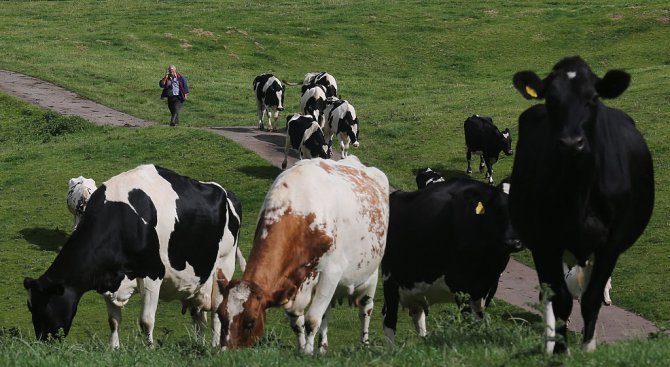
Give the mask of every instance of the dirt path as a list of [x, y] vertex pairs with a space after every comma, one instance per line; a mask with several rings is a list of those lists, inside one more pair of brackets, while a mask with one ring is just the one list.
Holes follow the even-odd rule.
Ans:
[[[106, 107], [50, 83], [13, 72], [0, 70], [0, 90], [27, 101], [66, 115], [78, 115], [97, 124], [105, 125], [143, 127], [156, 124]], [[611, 342], [635, 338], [644, 338], [650, 333], [659, 331], [655, 325], [639, 316], [615, 306], [603, 306], [600, 313], [596, 336], [600, 342]], [[538, 313], [531, 305], [538, 303], [537, 276], [534, 270], [512, 259], [502, 276], [496, 297], [535, 313]], [[208, 130], [232, 140], [261, 156], [275, 166], [280, 167], [283, 160], [284, 137], [282, 133], [262, 132], [250, 127], [212, 128]], [[569, 325], [570, 330], [581, 331], [583, 326], [578, 302], [575, 302]], [[613, 302], [616, 303], [616, 278], [613, 278]], [[293, 156], [289, 158], [289, 167], [295, 162], [296, 158]]]

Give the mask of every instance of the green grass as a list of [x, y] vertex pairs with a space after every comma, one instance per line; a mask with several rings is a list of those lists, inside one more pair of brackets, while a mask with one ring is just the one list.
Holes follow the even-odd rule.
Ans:
[[[192, 91], [182, 113], [183, 126], [255, 126], [256, 112], [250, 84], [255, 76], [268, 71], [295, 83], [308, 71], [327, 70], [337, 78], [341, 95], [355, 105], [361, 122], [361, 147], [355, 152], [365, 163], [381, 167], [395, 187], [410, 191], [414, 186], [413, 170], [427, 166], [449, 173], [465, 171], [462, 123], [472, 113], [491, 115], [500, 128], [510, 127], [515, 138], [517, 116], [530, 105], [514, 89], [510, 80], [514, 72], [529, 68], [543, 75], [562, 57], [579, 53], [600, 76], [613, 67], [627, 70], [633, 81], [627, 93], [607, 104], [624, 110], [636, 120], [654, 155], [657, 188], [654, 214], [647, 230], [635, 246], [622, 255], [614, 275], [614, 303], [644, 316], [663, 328], [670, 326], [670, 303], [664, 286], [670, 255], [669, 128], [670, 53], [664, 45], [670, 37], [670, 9], [665, 1], [646, 1], [634, 5], [624, 1], [509, 2], [421, 1], [263, 1], [185, 2], [157, 1], [3, 2], [0, 29], [3, 38], [0, 68], [21, 72], [54, 82], [96, 101], [146, 119], [166, 123], [169, 116], [157, 84], [167, 64], [174, 64], [188, 78]], [[0, 94], [0, 261], [5, 275], [0, 280], [0, 316], [2, 364], [75, 364], [78, 353], [90, 356], [89, 363], [115, 364], [116, 359], [103, 353], [108, 335], [104, 303], [98, 294], [86, 294], [64, 349], [32, 344], [30, 320], [21, 283], [24, 276], [39, 276], [48, 266], [71, 231], [72, 219], [64, 205], [67, 180], [82, 174], [99, 182], [142, 163], [156, 163], [201, 180], [215, 180], [238, 194], [244, 205], [242, 247], [248, 253], [258, 209], [278, 170], [241, 147], [204, 131], [158, 127], [142, 129], [96, 127], [77, 119], [48, 114]], [[331, 329], [331, 356], [306, 358], [293, 354], [293, 338], [281, 312], [271, 312], [267, 346], [223, 357], [193, 346], [188, 336], [188, 319], [179, 315], [177, 303], [159, 307], [156, 351], [145, 351], [136, 337], [137, 302], [132, 301], [124, 312], [122, 335], [129, 349], [116, 354], [122, 364], [184, 364], [196, 360], [206, 365], [225, 361], [249, 364], [427, 364], [467, 365], [510, 364], [547, 365], [557, 362], [539, 354], [536, 347], [539, 331], [525, 327], [501, 338], [499, 346], [477, 348], [468, 343], [466, 330], [455, 328], [455, 346], [435, 339], [420, 341], [411, 332], [408, 317], [401, 317], [400, 337], [407, 346], [394, 354], [385, 353], [379, 327], [380, 291], [371, 329], [374, 347], [364, 351], [352, 347], [357, 333], [356, 311], [344, 307], [335, 311]], [[590, 358], [576, 352], [564, 361], [567, 365], [637, 365], [667, 357], [667, 338], [602, 347]], [[500, 304], [492, 309], [491, 327], [513, 327], [508, 315], [519, 311]], [[497, 180], [510, 174], [512, 159], [504, 156], [494, 167]], [[287, 112], [298, 111], [298, 88], [289, 87], [286, 98]], [[432, 319], [428, 329], [449, 332], [448, 321]], [[25, 339], [7, 336], [14, 327]], [[451, 308], [436, 307], [433, 316]], [[531, 264], [526, 252], [517, 257]], [[13, 359], [10, 349], [23, 357]], [[90, 336], [99, 341], [88, 346]]]

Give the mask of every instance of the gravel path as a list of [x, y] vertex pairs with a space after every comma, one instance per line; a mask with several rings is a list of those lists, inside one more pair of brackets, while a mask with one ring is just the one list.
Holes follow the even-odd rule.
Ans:
[[[65, 115], [78, 115], [96, 124], [132, 127], [146, 127], [157, 123], [140, 119], [96, 103], [50, 83], [14, 72], [0, 70], [0, 90], [19, 98]], [[598, 342], [611, 342], [636, 338], [642, 338], [658, 330], [654, 324], [639, 316], [613, 305], [601, 307], [597, 331]], [[512, 259], [502, 276], [496, 297], [534, 313], [538, 313], [531, 305], [538, 303], [538, 280], [534, 270]], [[234, 141], [257, 154], [279, 168], [283, 160], [284, 140], [283, 133], [262, 132], [252, 127], [208, 128], [206, 129]], [[580, 331], [583, 327], [579, 304], [575, 301], [569, 325], [570, 330]], [[613, 302], [616, 303], [616, 276], [613, 280]], [[294, 155], [289, 158], [289, 168], [297, 160]], [[248, 121], [253, 122], [253, 113]]]

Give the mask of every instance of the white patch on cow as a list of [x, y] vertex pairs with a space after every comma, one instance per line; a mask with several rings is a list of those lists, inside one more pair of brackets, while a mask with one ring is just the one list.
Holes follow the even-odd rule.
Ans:
[[569, 71], [568, 70], [567, 75], [569, 79], [574, 79], [576, 77], [577, 73], [578, 72], [573, 71]]
[[227, 307], [229, 318], [231, 320], [243, 312], [244, 308], [244, 304], [249, 298], [251, 291], [247, 284], [241, 283], [229, 291]]
[[504, 193], [509, 195], [509, 193], [511, 186], [509, 183], [503, 183], [502, 188]]
[[444, 275], [430, 283], [423, 282], [415, 283], [409, 288], [399, 287], [399, 294], [400, 302], [404, 307], [421, 306], [421, 307], [437, 303], [455, 302], [455, 295], [447, 285], [445, 279]]
[[126, 305], [128, 301], [132, 294], [136, 292], [138, 288], [138, 284], [137, 279], [131, 280], [125, 275], [119, 287], [116, 291], [112, 292], [107, 292], [103, 293], [103, 296], [109, 299], [112, 303], [118, 307], [122, 307]]
[[545, 307], [545, 311], [544, 315], [546, 324], [546, 354], [552, 354], [555, 346], [556, 326], [556, 321], [554, 313], [553, 308], [552, 302], [548, 302]]
[[595, 351], [597, 345], [596, 336], [597, 331], [595, 329], [594, 331], [593, 338], [590, 340], [582, 344], [582, 350], [585, 352], [591, 352]]
[[508, 139], [510, 135], [510, 133], [502, 133], [504, 139]]
[[612, 288], [611, 277], [609, 277], [605, 287], [604, 292], [603, 302], [607, 305], [611, 305], [612, 303], [611, 297], [610, 293]]

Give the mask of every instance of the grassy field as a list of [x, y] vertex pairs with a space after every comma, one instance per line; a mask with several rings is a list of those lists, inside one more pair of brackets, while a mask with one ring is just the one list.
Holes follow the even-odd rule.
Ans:
[[[337, 1], [316, 2], [199, 1], [195, 2], [117, 1], [95, 2], [4, 2], [0, 25], [3, 51], [0, 55], [0, 68], [17, 71], [48, 80], [124, 112], [165, 124], [169, 116], [157, 84], [167, 64], [175, 64], [188, 79], [192, 90], [181, 116], [183, 126], [254, 126], [256, 117], [251, 82], [256, 75], [271, 71], [286, 81], [300, 81], [305, 72], [327, 70], [337, 78], [341, 95], [356, 106], [361, 122], [361, 147], [355, 152], [364, 162], [381, 168], [397, 188], [412, 190], [414, 169], [430, 166], [451, 175], [465, 170], [462, 122], [474, 113], [492, 116], [499, 127], [510, 127], [515, 138], [517, 115], [530, 105], [512, 88], [511, 77], [517, 70], [532, 69], [543, 75], [562, 57], [579, 53], [600, 76], [614, 67], [630, 72], [633, 84], [621, 98], [606, 103], [629, 112], [646, 138], [654, 156], [657, 186], [655, 211], [648, 228], [637, 244], [621, 257], [614, 275], [613, 302], [645, 316], [662, 328], [670, 327], [670, 299], [664, 296], [670, 256], [669, 182], [670, 54], [664, 44], [670, 37], [670, 6], [664, 1], [647, 1], [635, 5], [622, 1], [513, 2]], [[244, 206], [242, 246], [248, 254], [256, 215], [264, 194], [279, 170], [237, 145], [202, 131], [158, 127], [140, 130], [95, 127], [80, 120], [46, 114], [0, 94], [0, 259], [5, 275], [0, 281], [0, 347], [43, 358], [54, 363], [82, 348], [82, 353], [98, 355], [108, 340], [104, 304], [97, 294], [84, 296], [69, 342], [57, 351], [27, 343], [32, 332], [21, 281], [24, 276], [37, 276], [45, 270], [71, 231], [72, 220], [64, 205], [67, 180], [82, 174], [101, 181], [142, 163], [153, 162], [201, 180], [214, 180], [239, 194]], [[497, 349], [473, 349], [467, 341], [452, 346], [414, 339], [406, 316], [401, 319], [407, 348], [390, 355], [384, 353], [378, 318], [373, 319], [375, 344], [370, 350], [346, 349], [355, 339], [357, 319], [353, 310], [336, 311], [331, 333], [334, 356], [315, 359], [322, 364], [408, 364], [430, 359], [439, 364], [484, 364], [473, 356], [492, 353], [491, 364], [527, 361], [529, 365], [554, 363], [529, 346], [539, 337], [527, 328], [515, 329], [509, 315], [532, 321], [533, 317], [501, 304], [492, 309], [492, 329], [510, 327], [515, 338], [501, 338]], [[147, 355], [176, 364], [196, 358], [213, 365], [220, 357], [196, 347], [188, 340], [187, 318], [178, 315], [178, 305], [159, 307], [157, 339], [168, 345], [184, 345], [157, 358], [152, 351], [139, 352], [137, 364]], [[248, 356], [258, 354], [257, 364], [283, 364], [285, 354], [298, 364], [313, 364], [315, 360], [292, 355], [293, 340], [281, 314], [272, 312], [269, 347], [227, 358], [240, 363]], [[616, 357], [668, 350], [665, 337], [641, 345], [634, 343], [604, 348], [593, 359], [595, 364], [616, 363]], [[129, 358], [139, 350], [134, 323], [138, 306], [132, 302], [124, 313]], [[495, 167], [497, 180], [510, 174], [512, 159], [503, 157]], [[287, 112], [297, 111], [299, 90], [289, 87], [286, 98]], [[587, 360], [577, 352], [566, 362], [581, 366]], [[78, 344], [92, 337], [103, 341], [89, 348]], [[436, 309], [449, 317], [449, 306]]]

